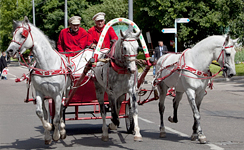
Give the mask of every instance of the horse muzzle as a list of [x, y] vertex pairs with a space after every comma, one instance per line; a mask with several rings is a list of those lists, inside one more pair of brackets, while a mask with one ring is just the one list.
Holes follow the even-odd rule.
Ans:
[[137, 71], [136, 70], [129, 68], [126, 69], [130, 72], [129, 73], [133, 74]]
[[128, 71], [132, 74], [136, 72], [137, 71], [137, 67], [135, 61], [131, 61], [133, 62], [130, 62], [127, 68]]
[[232, 67], [226, 66], [225, 66], [223, 70], [224, 77], [225, 76], [229, 78], [230, 78], [236, 75], [236, 71], [231, 68]]

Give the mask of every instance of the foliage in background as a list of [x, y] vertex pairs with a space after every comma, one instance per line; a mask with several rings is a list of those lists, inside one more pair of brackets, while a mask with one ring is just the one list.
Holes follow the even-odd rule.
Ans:
[[127, 18], [128, 14], [128, 0], [102, 0], [103, 2], [103, 3], [95, 5], [90, 5], [88, 9], [85, 10], [81, 16], [82, 16], [85, 25], [83, 27], [87, 30], [93, 26], [95, 25], [94, 20], [92, 20], [92, 18], [96, 13], [101, 12], [103, 12], [107, 15], [105, 16], [106, 22], [107, 22], [115, 18], [124, 17], [122, 18]]
[[[175, 18], [189, 18], [192, 20], [187, 24], [178, 24], [178, 37], [179, 41], [184, 41], [186, 44], [191, 45], [203, 39], [209, 35], [216, 34], [222, 34], [230, 30], [231, 34], [241, 38], [240, 41], [243, 41], [244, 31], [244, 26], [243, 22], [244, 18], [244, 0], [203, 0], [205, 1], [191, 0], [134, 0], [133, 6], [134, 10], [134, 21], [144, 32], [149, 31], [153, 31], [159, 34], [162, 28], [173, 27]], [[106, 22], [117, 17], [123, 17], [128, 18], [128, 0], [68, 0], [68, 18], [79, 14], [82, 18], [81, 26], [87, 29], [94, 25], [94, 21], [92, 19], [93, 15], [101, 11], [106, 13]], [[57, 41], [60, 30], [64, 28], [64, 0], [35, 0], [36, 26], [42, 30], [51, 39]], [[6, 50], [12, 38], [12, 20], [23, 20], [24, 16], [27, 16], [32, 23], [32, 0], [0, 0], [0, 50]]]
[[[81, 23], [81, 27], [88, 29], [94, 25], [92, 18], [97, 12], [106, 12], [106, 20], [108, 21], [117, 17], [128, 17], [128, 0], [90, 0], [92, 1], [84, 0], [67, 0], [68, 10], [68, 19], [73, 16], [77, 15], [82, 17]], [[60, 32], [64, 27], [64, 0], [35, 0], [35, 18], [36, 26], [42, 30], [48, 37], [56, 42], [58, 38]], [[33, 22], [32, 9], [32, 0], [1, 0], [0, 3], [0, 52], [1, 50], [5, 51], [7, 48], [12, 38], [12, 24], [13, 20], [23, 20], [24, 16], [28, 17], [31, 23]]]
[[236, 50], [235, 61], [237, 63], [244, 62], [244, 47], [238, 47], [234, 49]]
[[178, 23], [178, 37], [179, 41], [186, 41], [185, 45], [191, 45], [205, 38], [209, 35], [215, 35], [227, 33], [228, 29], [232, 31], [236, 30], [240, 31], [240, 33], [236, 31], [235, 33], [238, 33], [237, 37], [242, 36], [244, 31], [243, 28], [239, 28], [233, 29], [234, 25], [238, 25], [242, 23], [242, 27], [244, 18], [243, 13], [244, 4], [243, 0], [206, 0], [202, 1], [194, 0], [158, 0], [154, 1], [150, 0], [134, 0], [134, 14], [135, 22], [137, 22], [144, 31], [153, 31], [155, 30], [160, 31], [164, 28], [174, 27], [174, 20], [177, 18], [190, 18], [190, 23]]
[[0, 0], [0, 51], [5, 51], [7, 48], [12, 38], [13, 26], [13, 20], [16, 20], [23, 19], [25, 15], [29, 16], [29, 14], [31, 14], [32, 7], [31, 4], [31, 0]]
[[[36, 26], [42, 30], [49, 38], [55, 41], [57, 41], [60, 32], [64, 27], [64, 0], [44, 0], [46, 1], [40, 0], [35, 0], [35, 18]], [[88, 2], [85, 1], [87, 0], [67, 0], [68, 10], [68, 19], [73, 16], [82, 14], [84, 10], [88, 7]], [[31, 23], [32, 21], [32, 11], [29, 16], [28, 16]], [[31, 4], [31, 2], [33, 0], [29, 0]], [[32, 9], [32, 4], [31, 7]]]

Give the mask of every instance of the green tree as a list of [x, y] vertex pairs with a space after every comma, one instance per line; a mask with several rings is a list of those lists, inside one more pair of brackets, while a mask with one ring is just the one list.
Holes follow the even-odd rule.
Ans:
[[32, 8], [31, 5], [31, 0], [1, 0], [0, 3], [0, 51], [5, 51], [7, 48], [12, 38], [13, 20], [19, 20], [24, 18], [24, 15], [26, 15], [30, 14]]
[[[36, 26], [40, 28], [49, 38], [55, 41], [57, 41], [59, 34], [62, 29], [64, 29], [64, 1], [62, 0], [47, 0], [43, 2], [41, 1], [43, 0], [38, 0], [39, 3], [36, 3], [36, 16], [38, 16], [37, 20], [36, 21]], [[84, 10], [88, 7], [88, 3], [84, 0], [69, 0], [67, 1], [68, 13], [68, 19], [73, 16], [78, 15], [76, 16], [81, 16]], [[83, 26], [83, 24], [81, 21], [81, 26]]]
[[94, 22], [92, 19], [92, 18], [95, 14], [99, 12], [103, 12], [106, 13], [106, 17], [105, 15], [106, 21], [109, 21], [115, 18], [122, 17], [127, 18], [128, 14], [128, 0], [102, 0], [103, 2], [104, 3], [93, 5], [91, 5], [86, 9], [82, 15], [82, 17], [84, 20], [84, 28], [88, 30], [90, 27], [94, 26]]
[[186, 24], [178, 24], [178, 40], [182, 42], [184, 41], [188, 41], [188, 44], [194, 44], [199, 41], [203, 39], [209, 35], [218, 34], [222, 34], [226, 33], [227, 29], [233, 30], [231, 24], [231, 23], [237, 25], [238, 20], [236, 19], [243, 11], [243, 0], [199, 0], [158, 0], [154, 1], [148, 0], [135, 0], [134, 7], [135, 13], [134, 20], [140, 25], [142, 29], [160, 32], [164, 28], [170, 27], [174, 27], [174, 20], [177, 18], [190, 18], [190, 23]]

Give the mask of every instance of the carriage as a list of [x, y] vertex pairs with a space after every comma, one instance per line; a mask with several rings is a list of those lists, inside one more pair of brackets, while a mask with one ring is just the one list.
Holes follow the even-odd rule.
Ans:
[[[177, 115], [178, 106], [184, 92], [187, 94], [190, 105], [192, 108], [194, 119], [192, 139], [194, 140], [198, 139], [202, 143], [206, 143], [206, 136], [204, 135], [200, 126], [200, 117], [199, 108], [209, 81], [213, 76], [208, 72], [208, 68], [212, 60], [217, 60], [222, 68], [230, 77], [235, 74], [234, 58], [235, 54], [233, 46], [236, 41], [229, 39], [229, 37], [217, 36], [210, 37], [200, 42], [190, 50], [187, 50], [180, 54], [168, 54], [161, 57], [156, 64], [157, 74], [154, 80], [153, 85], [158, 87], [159, 95], [155, 94], [153, 98], [142, 101], [136, 99], [137, 93], [143, 93], [148, 90], [139, 89], [148, 71], [153, 64], [153, 60], [150, 58], [146, 44], [142, 35], [139, 29], [135, 23], [125, 18], [116, 18], [107, 23], [101, 35], [95, 51], [91, 50], [82, 52], [89, 57], [89, 61], [81, 57], [77, 57], [67, 62], [57, 51], [50, 51], [50, 56], [57, 56], [59, 60], [50, 60], [50, 64], [55, 64], [52, 66], [40, 63], [37, 67], [42, 68], [29, 67], [36, 76], [32, 76], [32, 81], [35, 87], [37, 97], [34, 99], [29, 99], [27, 91], [27, 97], [26, 102], [33, 101], [37, 104], [37, 108], [36, 112], [42, 123], [45, 130], [45, 143], [50, 144], [51, 140], [50, 131], [53, 127], [47, 120], [47, 112], [43, 103], [43, 99], [48, 99], [49, 103], [49, 111], [53, 121], [54, 128], [53, 139], [56, 141], [61, 138], [65, 138], [66, 134], [64, 121], [73, 120], [103, 119], [103, 129], [102, 140], [108, 142], [108, 128], [106, 124], [106, 119], [111, 118], [112, 122], [109, 126], [112, 130], [119, 125], [119, 118], [126, 118], [126, 127], [128, 132], [135, 132], [134, 141], [143, 141], [138, 124], [138, 114], [137, 105], [146, 103], [160, 98], [159, 105], [160, 118], [161, 122], [160, 129], [160, 137], [165, 137], [166, 133], [163, 121], [164, 105], [164, 99], [167, 93], [168, 87], [175, 87], [176, 95], [173, 101], [174, 117], [169, 117], [169, 121], [174, 123], [178, 122]], [[48, 49], [43, 49], [40, 51], [39, 47], [35, 45], [32, 34], [30, 34], [31, 28], [34, 34], [36, 32], [41, 32], [33, 26], [30, 27], [28, 19], [25, 18], [24, 22], [17, 27], [12, 41], [7, 51], [11, 53], [17, 52], [20, 54], [24, 51], [26, 47], [33, 49], [33, 54], [39, 52], [37, 58], [40, 62], [45, 62], [53, 58], [47, 58], [41, 57], [43, 51]], [[121, 37], [116, 43], [115, 47], [111, 49], [109, 54], [102, 55], [101, 45], [108, 29], [114, 24], [119, 22], [123, 22], [132, 26], [136, 32], [130, 31], [125, 33], [121, 32]], [[146, 59], [139, 62], [147, 66], [139, 77], [135, 66], [138, 45], [137, 40], [140, 40]], [[72, 68], [79, 68], [71, 63], [76, 61], [81, 62], [81, 58], [84, 61], [82, 69], [79, 69], [80, 73], [75, 73], [72, 81], [67, 75], [72, 72]], [[65, 117], [65, 111], [67, 107], [74, 107], [75, 111], [66, 113], [67, 114], [74, 114], [73, 118]], [[94, 110], [84, 111], [79, 111], [79, 106], [93, 106]], [[94, 116], [89, 117], [78, 117], [82, 113], [89, 113]], [[117, 65], [118, 63], [127, 64], [124, 68]], [[106, 116], [106, 111], [111, 111], [111, 116]], [[97, 113], [101, 113], [101, 117], [96, 116]], [[92, 76], [90, 73], [91, 70], [95, 72]], [[48, 43], [47, 46], [50, 50], [51, 46]], [[45, 97], [44, 93], [49, 95], [49, 97]], [[203, 54], [208, 57], [204, 59]], [[44, 38], [39, 35], [37, 38]], [[21, 34], [21, 38], [16, 36]], [[107, 58], [100, 56], [108, 56], [108, 60]], [[69, 90], [68, 87], [74, 87]], [[74, 84], [74, 86], [69, 85]]]
[[[138, 130], [136, 134], [138, 136], [136, 140], [142, 140], [140, 135], [137, 121], [135, 121], [133, 117], [135, 117], [134, 113], [137, 113], [137, 110], [132, 110], [131, 107], [135, 107], [134, 103], [137, 103], [136, 96], [136, 87], [138, 90], [143, 81], [153, 62], [153, 59], [150, 59], [147, 47], [143, 37], [137, 25], [132, 21], [125, 18], [116, 18], [106, 24], [98, 42], [96, 49], [85, 49], [72, 58], [65, 59], [55, 50], [53, 54], [61, 58], [59, 65], [60, 69], [57, 70], [53, 69], [35, 69], [41, 66], [29, 66], [23, 58], [25, 65], [31, 70], [28, 78], [26, 75], [21, 79], [16, 79], [17, 82], [27, 79], [28, 84], [30, 87], [30, 83], [35, 84], [35, 82], [43, 82], [41, 81], [35, 81], [35, 77], [51, 77], [65, 76], [61, 79], [55, 79], [55, 81], [62, 80], [64, 85], [70, 85], [72, 86], [63, 87], [60, 91], [65, 94], [60, 98], [62, 94], [55, 100], [57, 94], [48, 94], [51, 96], [46, 96], [39, 91], [35, 93], [37, 96], [33, 98], [29, 98], [29, 89], [28, 87], [26, 102], [32, 101], [40, 107], [37, 113], [44, 125], [45, 130], [50, 130], [51, 128], [49, 122], [53, 123], [56, 130], [58, 125], [55, 126], [57, 112], [57, 106], [60, 104], [55, 101], [62, 99], [61, 114], [60, 123], [62, 127], [60, 133], [65, 131], [63, 126], [65, 121], [76, 120], [103, 119], [103, 115], [99, 116], [97, 114], [101, 113], [112, 112], [110, 116], [106, 116], [106, 119], [111, 119], [115, 118], [116, 125], [111, 125], [110, 128], [116, 128], [119, 124], [119, 118], [125, 118], [126, 126], [128, 133], [132, 133], [137, 126]], [[120, 103], [116, 108], [111, 108], [109, 104], [109, 97], [107, 93], [102, 96], [104, 108], [101, 108], [101, 102], [98, 101], [94, 80], [99, 80], [95, 73], [94, 68], [98, 68], [99, 73], [99, 63], [102, 63], [101, 67], [107, 64], [114, 65], [112, 73], [122, 74], [121, 77], [126, 76], [126, 80], [134, 80], [131, 82], [125, 85], [129, 87], [124, 90], [127, 91], [129, 89], [132, 96], [126, 92], [122, 93], [115, 99], [119, 99]], [[128, 29], [128, 31], [119, 33], [124, 36], [121, 41], [113, 44], [111, 50], [101, 49], [102, 43], [108, 29], [114, 24], [120, 22], [126, 23], [132, 27], [132, 29]], [[29, 22], [27, 17], [24, 22], [18, 26], [14, 34], [13, 43], [20, 45], [18, 51], [21, 57], [22, 48], [28, 38], [32, 46], [30, 46], [35, 57], [34, 35], [30, 34], [30, 31], [35, 29]], [[128, 46], [134, 51], [127, 54], [127, 51], [121, 51], [124, 58], [128, 63], [128, 68], [119, 67], [115, 61], [122, 60], [117, 58], [111, 61], [110, 57], [117, 57], [116, 43], [118, 45], [127, 43], [136, 45], [134, 47]], [[137, 42], [138, 38], [140, 40], [145, 54], [146, 60], [141, 60], [140, 63], [147, 66], [146, 68], [138, 80], [137, 71], [135, 65], [137, 53], [137, 49], [139, 46]], [[48, 109], [50, 115], [48, 123], [46, 120], [47, 116], [43, 117], [47, 111], [41, 99], [47, 100], [49, 104]], [[18, 33], [23, 28], [20, 36], [25, 37], [24, 41], [20, 42], [15, 38]], [[93, 109], [84, 111], [84, 106], [92, 106]], [[48, 132], [48, 138], [45, 138], [45, 143], [50, 144], [50, 137]], [[74, 108], [74, 111], [65, 112], [67, 108]], [[81, 117], [81, 114], [90, 114], [89, 117]], [[108, 141], [108, 136], [105, 135], [104, 141]], [[118, 118], [116, 118], [112, 111], [118, 114]], [[13, 50], [10, 45], [9, 52], [11, 53]], [[66, 134], [64, 133], [60, 138], [65, 138]], [[72, 74], [71, 79], [68, 78], [68, 74]], [[53, 139], [59, 139], [59, 135]], [[44, 108], [43, 112], [39, 112], [39, 111]], [[133, 33], [133, 28], [137, 32]], [[105, 108], [105, 112], [100, 111]], [[103, 56], [109, 57], [104, 59]], [[117, 49], [121, 47], [117, 45]], [[54, 131], [58, 134], [59, 131]], [[105, 78], [109, 76], [106, 74]], [[42, 59], [41, 57], [36, 59]], [[120, 82], [124, 82], [122, 79]], [[50, 91], [46, 91], [47, 94]], [[115, 88], [109, 87], [115, 89]]]

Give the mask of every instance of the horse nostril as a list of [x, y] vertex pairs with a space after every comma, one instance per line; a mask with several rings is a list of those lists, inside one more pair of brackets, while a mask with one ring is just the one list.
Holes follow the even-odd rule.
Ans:
[[131, 69], [132, 68], [128, 68], [129, 73], [135, 73], [135, 70]]
[[234, 76], [234, 74], [229, 74], [228, 78], [230, 78]]
[[131, 74], [132, 73], [130, 68], [128, 68], [128, 70]]
[[14, 51], [11, 49], [9, 50], [7, 51], [11, 53]]

